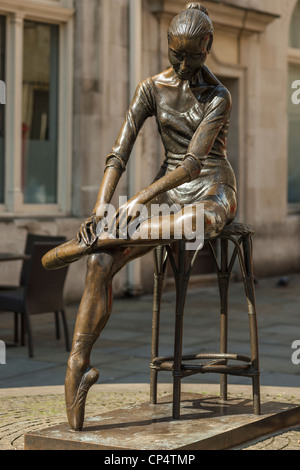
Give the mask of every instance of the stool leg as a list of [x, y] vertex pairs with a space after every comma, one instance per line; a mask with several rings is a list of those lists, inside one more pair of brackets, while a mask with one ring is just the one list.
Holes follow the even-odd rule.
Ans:
[[[218, 278], [220, 295], [220, 312], [221, 316], [220, 323], [220, 351], [223, 355], [227, 353], [228, 339], [228, 293], [230, 278], [230, 274], [228, 271], [228, 240], [221, 240], [221, 270], [218, 274]], [[227, 391], [227, 387], [228, 383], [227, 378], [227, 374], [220, 374], [220, 399], [223, 401], [227, 401], [228, 396]]]
[[157, 256], [156, 260], [156, 268], [154, 276], [153, 306], [152, 329], [151, 357], [150, 382], [150, 404], [157, 404], [157, 390], [158, 372], [153, 366], [153, 362], [154, 358], [158, 357], [159, 345], [159, 329], [160, 319], [161, 301], [163, 286], [164, 278], [163, 265], [164, 247], [163, 246], [156, 248], [154, 256]]
[[176, 285], [176, 315], [175, 328], [174, 351], [174, 360], [173, 383], [173, 419], [178, 420], [180, 419], [180, 409], [182, 369], [182, 355], [183, 333], [183, 324], [184, 308], [186, 297], [189, 276], [185, 274], [185, 242], [180, 242], [179, 248], [178, 271], [175, 275]]
[[246, 276], [244, 280], [248, 306], [250, 333], [251, 357], [255, 375], [252, 377], [253, 391], [253, 400], [254, 414], [261, 415], [260, 390], [259, 358], [257, 322], [256, 307], [255, 296], [254, 279], [252, 259], [252, 240], [251, 235], [243, 238], [244, 259], [246, 272]]

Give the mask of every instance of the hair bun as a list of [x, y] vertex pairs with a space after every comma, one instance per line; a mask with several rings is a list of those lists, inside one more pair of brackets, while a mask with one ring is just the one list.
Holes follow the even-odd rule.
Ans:
[[208, 10], [207, 9], [203, 4], [196, 2], [192, 2], [188, 4], [187, 4], [185, 8], [186, 10], [191, 9], [199, 10], [208, 16], [209, 16]]

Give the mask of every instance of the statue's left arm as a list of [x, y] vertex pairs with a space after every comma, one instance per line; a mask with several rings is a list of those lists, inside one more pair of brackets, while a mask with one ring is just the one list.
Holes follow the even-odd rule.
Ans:
[[[204, 118], [191, 139], [186, 155], [180, 164], [173, 170], [138, 193], [121, 208], [119, 212], [119, 220], [128, 221], [135, 217], [136, 212], [135, 208], [139, 205], [143, 205], [155, 198], [158, 195], [195, 179], [200, 176], [201, 171], [204, 161], [208, 156], [213, 146], [215, 140], [222, 128], [228, 121], [231, 110], [231, 97], [228, 91], [222, 86], [219, 92], [207, 106]], [[125, 226], [119, 225], [119, 228], [125, 229]], [[123, 216], [126, 212], [127, 218]]]

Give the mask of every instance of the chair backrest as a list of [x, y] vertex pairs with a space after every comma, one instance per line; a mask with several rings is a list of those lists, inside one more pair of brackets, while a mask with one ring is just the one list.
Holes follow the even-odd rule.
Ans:
[[41, 260], [44, 254], [58, 245], [56, 242], [36, 242], [33, 245], [29, 267], [28, 274], [25, 285], [25, 298], [26, 308], [29, 314], [42, 313], [64, 310], [64, 304], [63, 293], [68, 267], [53, 271], [49, 271], [45, 270], [41, 262]]
[[[44, 235], [28, 233], [26, 241], [25, 250], [25, 254], [27, 255], [31, 255], [34, 243], [39, 242], [56, 242], [58, 246], [66, 241], [66, 237], [62, 236], [56, 236]], [[22, 267], [20, 277], [20, 286], [25, 286], [29, 268], [30, 264], [30, 260], [25, 260], [22, 265]]]

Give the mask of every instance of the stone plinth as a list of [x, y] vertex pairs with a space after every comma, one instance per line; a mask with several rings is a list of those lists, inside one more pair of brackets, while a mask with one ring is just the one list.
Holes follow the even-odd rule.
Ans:
[[284, 403], [270, 401], [262, 404], [262, 413], [259, 417], [252, 414], [252, 401], [247, 399], [232, 399], [222, 404], [218, 398], [191, 394], [183, 394], [181, 408], [181, 419], [177, 421], [172, 419], [172, 405], [171, 398], [167, 397], [164, 401], [156, 405], [144, 404], [137, 406], [121, 409], [91, 418], [86, 418], [83, 432], [74, 432], [65, 424], [25, 434], [25, 450], [32, 450], [159, 450], [163, 451], [176, 450], [220, 450], [229, 449], [258, 438], [284, 429], [299, 424], [300, 420], [300, 406]]

